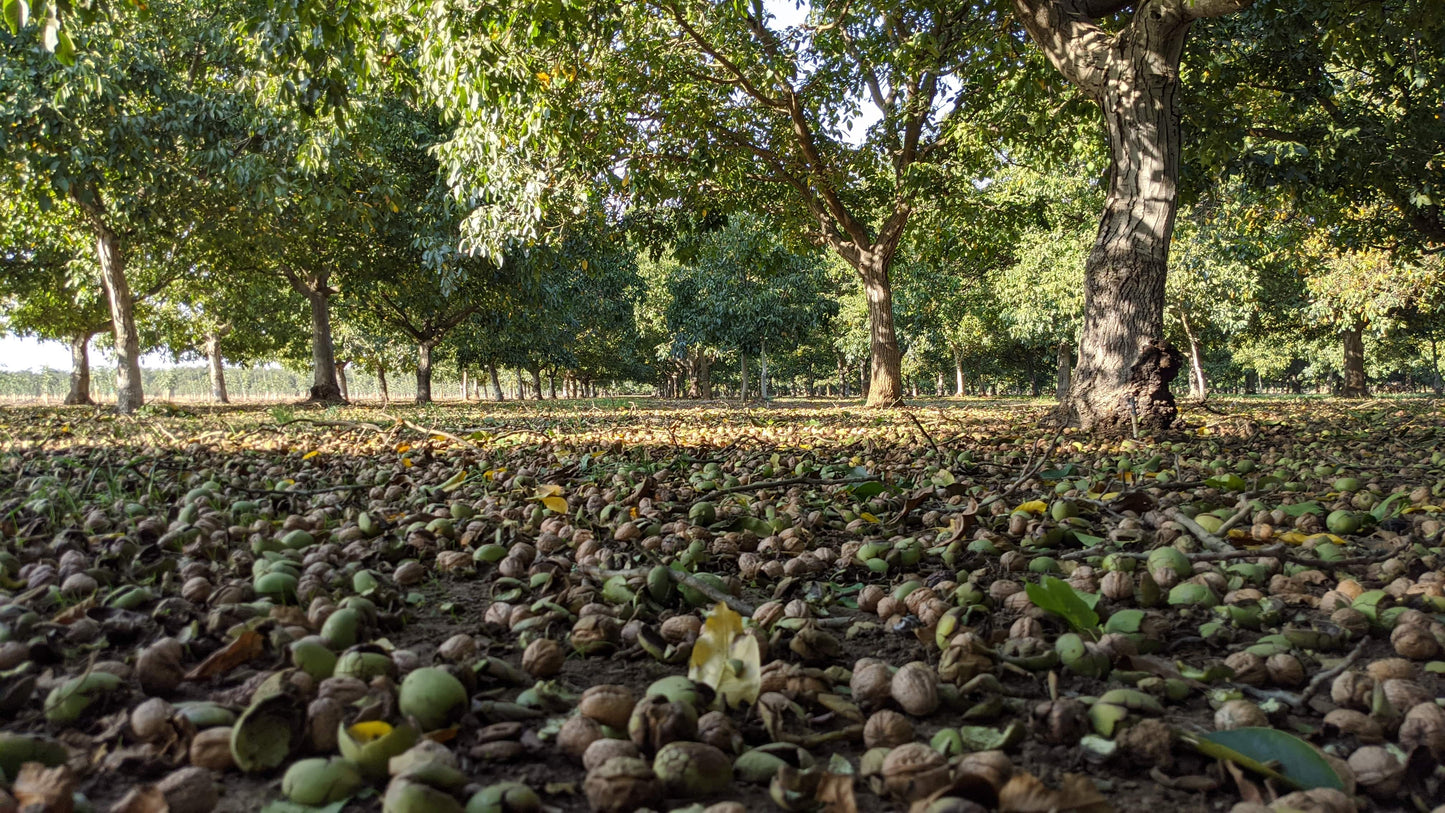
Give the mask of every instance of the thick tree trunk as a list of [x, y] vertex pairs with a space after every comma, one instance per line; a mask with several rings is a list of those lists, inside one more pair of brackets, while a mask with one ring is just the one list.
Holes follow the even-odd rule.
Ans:
[[499, 372], [496, 364], [488, 364], [488, 370], [494, 396], [493, 400], [497, 402], [505, 401], [505, 395], [501, 384]]
[[541, 401], [544, 397], [540, 365], [531, 367], [531, 372], [534, 395], [535, 399]]
[[139, 340], [134, 319], [133, 299], [125, 274], [125, 260], [118, 235], [97, 219], [95, 224], [97, 252], [103, 286], [109, 302], [117, 357], [117, 410], [124, 414], [131, 414], [144, 403], [141, 372], [139, 364]]
[[548, 372], [549, 382], [549, 396], [551, 400], [557, 400], [557, 378], [556, 369], [554, 368]]
[[386, 368], [384, 364], [378, 364], [376, 372], [378, 384], [384, 405], [389, 405], [389, 390], [386, 375]]
[[1056, 398], [1061, 404], [1066, 402], [1071, 385], [1072, 361], [1072, 349], [1070, 343], [1066, 340], [1062, 340], [1058, 343], [1056, 358]]
[[63, 402], [68, 405], [91, 405], [95, 403], [90, 395], [90, 370], [88, 348], [92, 334], [81, 333], [71, 337], [70, 344], [72, 359], [72, 369], [70, 379], [70, 390]]
[[1129, 21], [1108, 31], [1088, 16], [1092, 8], [1117, 12], [1122, 4], [1092, 4], [1069, 0], [1013, 0], [1018, 15], [1033, 40], [1060, 72], [1098, 103], [1105, 116], [1111, 156], [1109, 188], [1095, 244], [1086, 263], [1084, 324], [1066, 411], [1083, 429], [1160, 428], [1174, 424], [1178, 411], [1168, 387], [1182, 359], [1163, 339], [1164, 284], [1176, 210], [1180, 154], [1178, 119], [1179, 67], [1185, 37], [1193, 20], [1233, 13], [1253, 0], [1152, 0], [1135, 4]]
[[1364, 323], [1358, 323], [1342, 333], [1343, 345], [1343, 380], [1340, 391], [1340, 396], [1348, 398], [1364, 398], [1370, 396], [1366, 377], [1363, 338]]
[[[312, 327], [313, 381], [308, 400], [312, 402], [332, 404], [345, 402], [338, 381], [329, 310], [329, 292], [312, 290], [305, 293], [310, 305]], [[316, 287], [325, 289], [325, 282]]]
[[418, 354], [416, 374], [416, 390], [415, 403], [420, 404], [432, 404], [432, 342], [428, 341], [418, 342]]
[[858, 270], [862, 276], [868, 305], [870, 338], [871, 376], [868, 385], [867, 407], [890, 407], [902, 400], [901, 354], [894, 325], [889, 267], [893, 250], [880, 248], [876, 253], [865, 253], [860, 261]]
[[208, 363], [212, 402], [223, 404], [229, 404], [224, 369], [224, 359], [221, 347], [222, 332], [216, 331], [206, 335], [205, 351]]

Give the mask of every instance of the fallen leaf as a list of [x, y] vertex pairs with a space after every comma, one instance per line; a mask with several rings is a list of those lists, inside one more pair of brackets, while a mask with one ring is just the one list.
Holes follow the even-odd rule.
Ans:
[[148, 784], [140, 786], [133, 787], [123, 798], [110, 808], [110, 813], [169, 813], [169, 807], [162, 791], [154, 785]]
[[260, 633], [253, 630], [245, 630], [227, 646], [211, 655], [184, 677], [188, 680], [202, 680], [226, 673], [263, 654], [265, 647], [265, 639]]
[[1014, 775], [999, 792], [999, 813], [1112, 813], [1112, 808], [1087, 777], [1076, 774], [1066, 774], [1059, 789], [1050, 789], [1040, 780], [1031, 774], [1023, 773]]
[[89, 611], [97, 605], [97, 597], [93, 595], [88, 598], [62, 611], [52, 618], [52, 622], [59, 625], [69, 625], [86, 617]]
[[72, 813], [74, 808], [73, 795], [77, 779], [72, 770], [66, 765], [48, 768], [38, 762], [28, 762], [23, 764], [17, 773], [11, 791], [21, 810], [35, 809], [49, 813]]
[[823, 813], [857, 813], [858, 808], [854, 792], [854, 776], [846, 774], [830, 773], [824, 773], [814, 797], [822, 806]]

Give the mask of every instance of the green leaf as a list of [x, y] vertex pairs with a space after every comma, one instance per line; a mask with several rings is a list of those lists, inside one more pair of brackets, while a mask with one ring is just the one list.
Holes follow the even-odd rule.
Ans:
[[1145, 614], [1143, 610], [1137, 609], [1123, 609], [1112, 614], [1107, 620], [1104, 627], [1105, 633], [1116, 633], [1129, 634], [1138, 632]]
[[10, 29], [12, 35], [18, 35], [20, 29], [24, 27], [28, 21], [29, 13], [29, 8], [25, 0], [7, 0], [4, 4], [4, 17]]
[[1290, 505], [1281, 506], [1281, 509], [1289, 516], [1298, 518], [1306, 513], [1321, 515], [1325, 513], [1323, 509], [1318, 502], [1312, 501], [1307, 501]]
[[1200, 735], [1197, 740], [1186, 739], [1200, 752], [1217, 759], [1230, 761], [1262, 775], [1280, 780], [1297, 789], [1331, 788], [1344, 790], [1344, 783], [1325, 759], [1308, 743], [1292, 735], [1267, 727], [1248, 727]]
[[261, 813], [337, 813], [351, 800], [347, 798], [324, 806], [309, 806], [285, 800], [274, 800], [261, 809]]
[[69, 67], [74, 65], [75, 61], [75, 48], [72, 39], [66, 31], [60, 30], [57, 34], [58, 39], [55, 51], [56, 60]]
[[[1025, 584], [1025, 590], [1032, 603], [1044, 610], [1060, 616], [1078, 632], [1096, 632], [1099, 626], [1099, 617], [1087, 600], [1065, 581], [1054, 577], [1045, 577], [1041, 584]], [[1098, 597], [1093, 595], [1094, 603], [1097, 603]]]
[[1068, 463], [1064, 467], [1040, 472], [1039, 477], [1042, 479], [1056, 481], [1072, 476], [1076, 470], [1074, 463]]
[[852, 495], [860, 499], [869, 499], [882, 493], [885, 489], [884, 483], [877, 481], [870, 481], [853, 486], [851, 489]]
[[1408, 495], [1404, 493], [1397, 493], [1392, 495], [1374, 507], [1370, 512], [1377, 522], [1382, 522], [1391, 517], [1398, 515], [1402, 509], [1396, 506], [1399, 501], [1408, 499]]

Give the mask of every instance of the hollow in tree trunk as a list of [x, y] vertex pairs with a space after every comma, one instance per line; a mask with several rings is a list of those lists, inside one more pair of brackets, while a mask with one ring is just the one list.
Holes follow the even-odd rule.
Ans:
[[224, 371], [224, 360], [221, 348], [222, 332], [218, 330], [206, 334], [205, 351], [207, 357], [212, 401], [221, 404], [229, 404]]
[[416, 390], [415, 403], [420, 404], [428, 404], [432, 402], [432, 344], [427, 341], [418, 342], [418, 351], [416, 375]]
[[70, 344], [72, 359], [72, 369], [70, 379], [70, 390], [63, 402], [68, 405], [91, 405], [95, 403], [90, 395], [90, 371], [88, 347], [92, 334], [78, 333], [71, 337]]
[[1178, 374], [1181, 357], [1163, 338], [1164, 285], [1177, 202], [1180, 150], [1178, 119], [1179, 68], [1185, 37], [1194, 19], [1226, 15], [1248, 6], [1253, 0], [1157, 0], [1135, 3], [1128, 22], [1106, 30], [1090, 16], [1092, 9], [1117, 13], [1123, 3], [1083, 3], [1077, 0], [1013, 0], [1018, 17], [1053, 66], [1097, 103], [1105, 116], [1111, 160], [1105, 207], [1095, 242], [1085, 266], [1085, 313], [1077, 363], [1064, 412], [1084, 430], [1156, 429], [1174, 425], [1178, 411], [1167, 385]]
[[[305, 292], [310, 307], [312, 327], [313, 381], [308, 398], [310, 402], [330, 404], [346, 403], [339, 385], [329, 311], [329, 291], [313, 289]], [[317, 288], [326, 288], [323, 280]]]
[[133, 298], [125, 275], [125, 260], [118, 235], [97, 218], [95, 222], [97, 251], [102, 281], [109, 302], [117, 360], [117, 410], [124, 414], [131, 414], [144, 403], [141, 372], [139, 365], [139, 341], [134, 318]]
[[1364, 323], [1357, 323], [1350, 328], [1342, 332], [1343, 346], [1343, 379], [1339, 395], [1348, 398], [1361, 398], [1370, 397], [1365, 370], [1365, 362], [1363, 340]]

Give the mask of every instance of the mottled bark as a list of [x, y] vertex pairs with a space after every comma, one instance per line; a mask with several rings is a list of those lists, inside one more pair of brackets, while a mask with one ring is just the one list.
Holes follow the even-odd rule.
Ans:
[[866, 254], [858, 269], [862, 276], [868, 305], [870, 340], [871, 372], [868, 387], [867, 407], [886, 407], [896, 405], [902, 398], [901, 354], [894, 325], [891, 288], [888, 272], [892, 253], [890, 248], [885, 256]]
[[134, 307], [131, 291], [125, 275], [125, 259], [118, 236], [100, 218], [95, 218], [97, 254], [103, 286], [109, 302], [117, 361], [117, 410], [124, 414], [131, 414], [144, 403], [141, 372], [139, 364], [139, 340], [134, 318]]
[[212, 402], [222, 404], [229, 404], [224, 369], [224, 358], [221, 346], [221, 342], [225, 332], [229, 332], [222, 329], [207, 334], [205, 344], [205, 353], [207, 357]]
[[329, 307], [330, 297], [329, 292], [312, 290], [304, 293], [309, 303], [312, 327], [313, 381], [308, 400], [315, 403], [338, 404], [346, 401], [339, 384], [335, 358]]
[[1340, 396], [1350, 398], [1363, 398], [1370, 396], [1366, 375], [1363, 339], [1364, 323], [1359, 323], [1342, 332], [1343, 348], [1343, 380], [1340, 390]]
[[82, 333], [72, 336], [69, 343], [72, 357], [72, 368], [70, 378], [70, 389], [63, 402], [68, 405], [91, 405], [95, 403], [90, 395], [90, 369], [88, 347], [93, 334]]
[[430, 342], [423, 341], [418, 343], [418, 353], [416, 373], [416, 390], [415, 403], [420, 404], [427, 404], [432, 403], [432, 353], [433, 347]]
[[505, 395], [503, 391], [498, 370], [496, 364], [488, 364], [488, 370], [494, 396], [493, 400], [499, 402], [505, 401]]
[[[1185, 37], [1193, 20], [1232, 13], [1250, 4], [1251, 0], [1144, 0], [1135, 4], [1129, 21], [1112, 33], [1091, 19], [1095, 13], [1116, 12], [1130, 4], [1109, 2], [1108, 9], [1076, 0], [1013, 0], [1020, 20], [1053, 65], [1099, 105], [1105, 118], [1111, 156], [1110, 175], [1103, 217], [1085, 268], [1085, 311], [1079, 353], [1065, 410], [1069, 418], [1086, 430], [1152, 429], [1173, 425], [1178, 411], [1167, 389], [1148, 393], [1140, 405], [1140, 376], [1146, 352], [1156, 360], [1171, 358], [1162, 340], [1165, 275], [1176, 210], [1180, 154], [1178, 119], [1179, 67]], [[1142, 378], [1153, 380], [1167, 374], [1167, 364]]]

